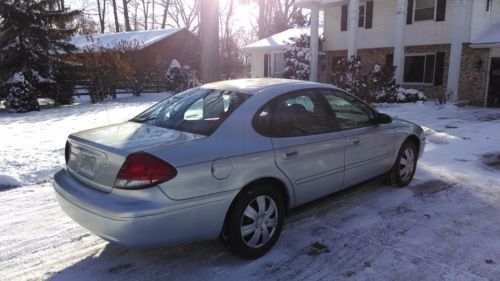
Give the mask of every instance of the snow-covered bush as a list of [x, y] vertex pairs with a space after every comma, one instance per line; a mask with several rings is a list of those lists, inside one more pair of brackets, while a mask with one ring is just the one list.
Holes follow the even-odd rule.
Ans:
[[177, 92], [181, 92], [185, 88], [186, 80], [180, 64], [177, 60], [173, 59], [171, 63], [169, 68], [166, 74], [165, 81], [165, 86], [167, 91]]
[[21, 72], [16, 72], [10, 79], [6, 81], [2, 87], [2, 91], [6, 93], [5, 103], [5, 107], [11, 112], [17, 112], [22, 113], [37, 110], [41, 109], [40, 108], [37, 98], [37, 92], [35, 88], [29, 80], [25, 77], [25, 73]]
[[392, 65], [383, 65], [375, 64], [373, 69], [371, 73], [367, 74], [368, 80], [368, 84], [372, 95], [370, 101], [378, 101], [377, 97], [379, 93], [383, 93], [387, 96], [395, 96], [398, 90], [398, 86], [395, 79], [395, 71], [396, 67]]
[[310, 72], [310, 60], [311, 56], [310, 41], [310, 36], [303, 34], [296, 38], [290, 38], [291, 42], [286, 45], [284, 54], [285, 60], [285, 67], [284, 76], [285, 78], [303, 80], [308, 80]]
[[395, 81], [395, 67], [391, 65], [383, 65], [375, 64], [373, 70], [368, 73], [363, 73], [361, 70], [362, 65], [360, 56], [353, 56], [348, 59], [342, 58], [337, 62], [334, 68], [332, 79], [333, 84], [340, 88], [345, 90], [370, 103], [374, 102], [379, 103], [407, 103], [411, 102], [424, 101], [426, 98], [424, 94], [418, 90], [401, 88]]
[[375, 102], [380, 103], [414, 103], [420, 101], [425, 101], [426, 97], [422, 92], [415, 89], [406, 89], [401, 87], [396, 90], [396, 93], [388, 92], [390, 93], [384, 92], [379, 92], [375, 94]]
[[369, 85], [370, 80], [368, 76], [362, 73], [361, 68], [362, 67], [361, 58], [358, 56], [352, 56], [349, 58], [341, 58], [334, 66], [332, 77], [332, 81], [334, 85], [349, 92], [366, 101], [370, 102], [372, 98]]

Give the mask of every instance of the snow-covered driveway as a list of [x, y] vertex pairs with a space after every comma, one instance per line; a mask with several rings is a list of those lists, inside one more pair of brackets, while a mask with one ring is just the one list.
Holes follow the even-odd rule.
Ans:
[[418, 166], [416, 177], [409, 188], [393, 189], [378, 179], [307, 205], [291, 212], [281, 238], [269, 254], [256, 261], [239, 260], [227, 253], [216, 240], [177, 247], [145, 250], [130, 250], [110, 244], [84, 230], [62, 213], [55, 200], [49, 177], [63, 165], [63, 146], [68, 133], [129, 118], [166, 95], [147, 95], [139, 98], [129, 98], [106, 104], [90, 106], [85, 104], [25, 114], [0, 114], [0, 185], [22, 185], [12, 189], [0, 188], [0, 280], [309, 280], [498, 280], [500, 276], [500, 155], [500, 110], [472, 108], [437, 107], [433, 105], [399, 105], [380, 107], [381, 111], [413, 121], [424, 126], [427, 132], [426, 151]]

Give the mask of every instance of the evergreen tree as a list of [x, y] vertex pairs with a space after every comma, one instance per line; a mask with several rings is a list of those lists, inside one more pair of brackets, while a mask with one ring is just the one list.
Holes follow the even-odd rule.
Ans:
[[57, 98], [56, 102], [71, 102], [71, 92], [69, 92], [68, 71], [72, 68], [63, 59], [63, 54], [67, 54], [75, 50], [75, 46], [66, 41], [74, 33], [75, 29], [66, 27], [73, 19], [79, 15], [80, 11], [70, 11], [66, 9], [62, 10], [58, 9], [56, 0], [1, 0], [0, 5], [0, 97], [5, 97], [5, 104], [10, 112], [25, 112], [40, 109], [37, 100], [37, 96], [47, 96]]
[[310, 72], [310, 60], [311, 56], [310, 41], [310, 36], [303, 34], [296, 38], [290, 38], [291, 42], [287, 44], [284, 55], [285, 57], [285, 67], [284, 76], [285, 78], [303, 80], [308, 80]]

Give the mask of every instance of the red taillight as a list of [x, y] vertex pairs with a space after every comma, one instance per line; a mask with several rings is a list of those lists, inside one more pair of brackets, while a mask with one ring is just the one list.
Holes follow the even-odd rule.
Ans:
[[129, 155], [120, 170], [115, 181], [114, 187], [124, 189], [139, 189], [146, 188], [159, 183], [167, 181], [175, 177], [177, 173], [176, 169], [171, 165], [164, 161], [152, 155], [143, 152], [140, 152]]

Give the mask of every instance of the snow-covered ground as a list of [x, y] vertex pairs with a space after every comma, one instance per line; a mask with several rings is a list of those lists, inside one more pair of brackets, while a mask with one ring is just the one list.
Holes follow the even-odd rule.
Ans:
[[63, 165], [63, 149], [66, 136], [71, 132], [128, 119], [167, 94], [149, 94], [139, 98], [125, 98], [105, 104], [90, 105], [86, 103], [25, 114], [0, 114], [0, 185], [0, 227], [0, 280], [310, 280], [498, 280], [500, 273], [500, 141], [500, 109], [440, 107], [430, 104], [393, 105], [379, 106], [381, 111], [418, 123], [425, 127], [427, 135], [426, 151], [419, 163], [415, 179], [408, 188], [396, 189], [375, 180], [312, 203], [291, 212], [281, 238], [269, 254], [256, 261], [240, 260], [227, 253], [216, 240], [175, 247], [144, 250], [129, 250], [106, 242], [83, 229], [62, 213], [55, 200], [50, 181], [51, 175]]

